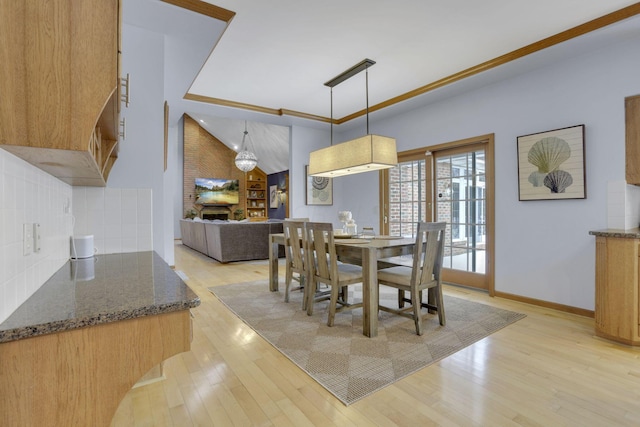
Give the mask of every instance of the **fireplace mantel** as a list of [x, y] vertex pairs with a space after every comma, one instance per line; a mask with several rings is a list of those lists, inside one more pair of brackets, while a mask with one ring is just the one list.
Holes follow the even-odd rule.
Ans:
[[206, 204], [202, 204], [199, 213], [200, 218], [204, 220], [212, 220], [216, 219], [225, 220], [230, 220], [232, 212], [229, 205], [220, 205]]

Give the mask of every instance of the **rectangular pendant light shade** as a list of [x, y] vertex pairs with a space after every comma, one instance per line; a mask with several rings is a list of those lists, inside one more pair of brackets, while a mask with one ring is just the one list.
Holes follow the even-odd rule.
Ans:
[[347, 175], [396, 167], [397, 161], [396, 140], [392, 138], [369, 134], [362, 137], [314, 151], [310, 153], [308, 174], [312, 176], [332, 178]]

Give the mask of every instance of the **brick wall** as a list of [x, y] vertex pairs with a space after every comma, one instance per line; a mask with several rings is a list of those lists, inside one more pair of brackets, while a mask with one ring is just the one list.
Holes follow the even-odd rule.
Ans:
[[195, 178], [211, 178], [238, 179], [240, 183], [240, 205], [229, 206], [233, 212], [238, 207], [244, 208], [245, 202], [245, 173], [236, 168], [234, 160], [237, 153], [229, 148], [216, 138], [198, 125], [196, 121], [185, 114], [183, 131], [184, 138], [183, 206], [183, 215], [190, 209], [198, 210], [200, 206], [194, 205], [195, 197], [194, 191], [195, 183]]

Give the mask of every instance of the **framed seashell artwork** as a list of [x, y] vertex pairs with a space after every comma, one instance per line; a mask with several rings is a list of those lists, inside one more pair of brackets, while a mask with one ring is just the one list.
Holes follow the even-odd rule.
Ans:
[[518, 185], [520, 201], [535, 200], [581, 199], [586, 198], [586, 175], [585, 170], [584, 139], [585, 125], [577, 125], [569, 127], [532, 134], [517, 137], [518, 167]]

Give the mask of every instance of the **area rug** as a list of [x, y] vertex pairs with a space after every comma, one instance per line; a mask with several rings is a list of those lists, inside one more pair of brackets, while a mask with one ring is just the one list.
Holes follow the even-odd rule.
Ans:
[[[337, 313], [333, 327], [326, 326], [328, 301], [314, 305], [314, 316], [308, 316], [301, 308], [302, 292], [291, 292], [289, 304], [284, 302], [284, 284], [280, 283], [278, 292], [269, 292], [267, 280], [208, 288], [215, 296], [249, 326], [347, 406], [384, 387], [466, 347], [512, 323], [525, 317], [525, 315], [445, 295], [446, 326], [440, 326], [436, 315], [426, 315], [424, 336], [416, 335], [413, 320], [380, 311], [378, 337], [368, 338], [362, 334], [362, 308]], [[380, 303], [392, 307], [397, 307], [397, 293], [391, 288], [381, 287]], [[361, 285], [350, 286], [349, 301], [361, 301]]]

